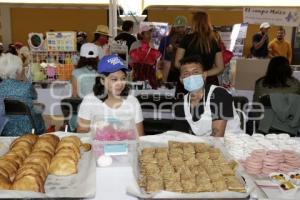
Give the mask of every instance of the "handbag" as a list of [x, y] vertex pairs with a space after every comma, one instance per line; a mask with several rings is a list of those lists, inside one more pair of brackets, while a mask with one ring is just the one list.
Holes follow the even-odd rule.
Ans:
[[231, 51], [227, 50], [223, 42], [222, 41], [220, 45], [221, 49], [223, 58], [224, 65], [226, 66], [226, 64], [228, 64], [234, 55], [233, 54]]

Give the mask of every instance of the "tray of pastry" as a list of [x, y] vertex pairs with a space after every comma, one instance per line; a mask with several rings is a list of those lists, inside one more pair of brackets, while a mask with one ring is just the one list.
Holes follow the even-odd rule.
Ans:
[[139, 191], [129, 189], [129, 193], [139, 197], [147, 199], [156, 198], [186, 199], [201, 198], [245, 198], [249, 196], [251, 189], [246, 186], [245, 178], [240, 173], [236, 162], [227, 158], [223, 153], [224, 149], [218, 148], [208, 143], [202, 142], [188, 142], [168, 141], [168, 145], [157, 145], [159, 144], [145, 145], [140, 150], [137, 166], [137, 179]]
[[43, 198], [52, 197], [61, 198], [77, 198], [92, 197], [95, 195], [96, 175], [96, 169], [91, 150], [90, 139], [87, 137], [81, 137], [76, 134], [71, 134], [59, 132], [56, 134], [46, 134], [39, 136], [32, 134], [27, 134], [20, 137], [8, 137], [0, 138], [0, 198]]

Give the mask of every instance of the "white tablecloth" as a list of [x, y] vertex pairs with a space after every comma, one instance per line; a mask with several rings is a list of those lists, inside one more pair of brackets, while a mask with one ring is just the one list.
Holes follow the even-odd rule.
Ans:
[[97, 173], [96, 194], [95, 198], [89, 200], [137, 200], [137, 198], [126, 194], [126, 188], [129, 182], [134, 181], [134, 176], [131, 167], [110, 167], [106, 168], [97, 168], [96, 175]]
[[[128, 167], [119, 167], [97, 168], [96, 171], [97, 178], [96, 189], [96, 194], [95, 198], [88, 200], [137, 200], [137, 198], [126, 194], [126, 189], [129, 184], [135, 181], [132, 169], [129, 165]], [[140, 141], [148, 140], [149, 142], [158, 140], [162, 141], [166, 141], [171, 139], [173, 140], [172, 133], [166, 133], [159, 136], [158, 135], [154, 136], [145, 136], [140, 138]], [[255, 187], [250, 196], [250, 199], [268, 199], [263, 191], [259, 187]], [[272, 197], [276, 197], [276, 194], [280, 196], [277, 197], [283, 197], [278, 189], [270, 188], [267, 192], [269, 196], [272, 192]], [[185, 135], [180, 138], [176, 137], [178, 141], [189, 141], [188, 138], [194, 137], [190, 135]], [[156, 137], [160, 137], [159, 139]], [[222, 140], [221, 138], [218, 139]]]

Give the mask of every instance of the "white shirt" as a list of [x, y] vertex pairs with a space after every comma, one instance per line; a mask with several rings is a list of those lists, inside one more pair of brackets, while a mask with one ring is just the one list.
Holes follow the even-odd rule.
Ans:
[[78, 114], [78, 117], [87, 120], [93, 120], [95, 116], [103, 117], [103, 119], [108, 118], [115, 118], [121, 120], [119, 121], [126, 120], [131, 120], [137, 124], [143, 121], [143, 117], [141, 107], [139, 102], [134, 96], [130, 95], [125, 99], [124, 99], [122, 105], [117, 108], [112, 108], [108, 106], [102, 101], [96, 97], [93, 93], [91, 93], [84, 97], [84, 98], [80, 106]]
[[10, 53], [3, 53], [0, 57], [0, 77], [2, 77], [4, 79], [16, 79], [17, 77], [17, 75], [22, 73], [23, 65], [21, 58], [20, 58], [17, 56]]

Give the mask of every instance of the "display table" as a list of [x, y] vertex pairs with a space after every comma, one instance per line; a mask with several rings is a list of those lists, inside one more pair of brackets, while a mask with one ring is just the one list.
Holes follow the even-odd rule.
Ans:
[[[133, 200], [138, 198], [126, 194], [126, 190], [128, 185], [134, 181], [135, 181], [133, 173], [131, 167], [108, 167], [106, 168], [97, 168], [97, 177], [96, 196], [92, 200], [107, 200], [105, 199], [114, 200]], [[256, 185], [250, 195], [250, 199], [268, 199], [266, 195], [272, 196], [272, 200], [274, 199], [276, 200], [283, 199], [282, 193], [278, 189], [270, 188], [264, 188], [264, 192], [258, 187]], [[141, 141], [145, 140], [145, 138], [150, 138], [146, 140], [153, 141], [157, 141], [159, 136], [162, 141], [169, 137], [173, 135], [166, 133], [161, 135], [151, 136], [145, 136], [141, 138]], [[224, 138], [213, 138], [222, 142]], [[185, 135], [182, 137], [187, 137], [190, 135]], [[294, 199], [292, 198], [283, 198], [286, 199]], [[176, 138], [181, 141], [178, 137]]]
[[[131, 167], [114, 167], [98, 168], [97, 166], [96, 177], [96, 194], [95, 198], [89, 199], [87, 200], [137, 200], [138, 198], [130, 195], [126, 193], [127, 185], [129, 182], [134, 181], [134, 176]], [[265, 197], [264, 193], [258, 188], [255, 188], [251, 195], [253, 198], [257, 198], [264, 199]]]

